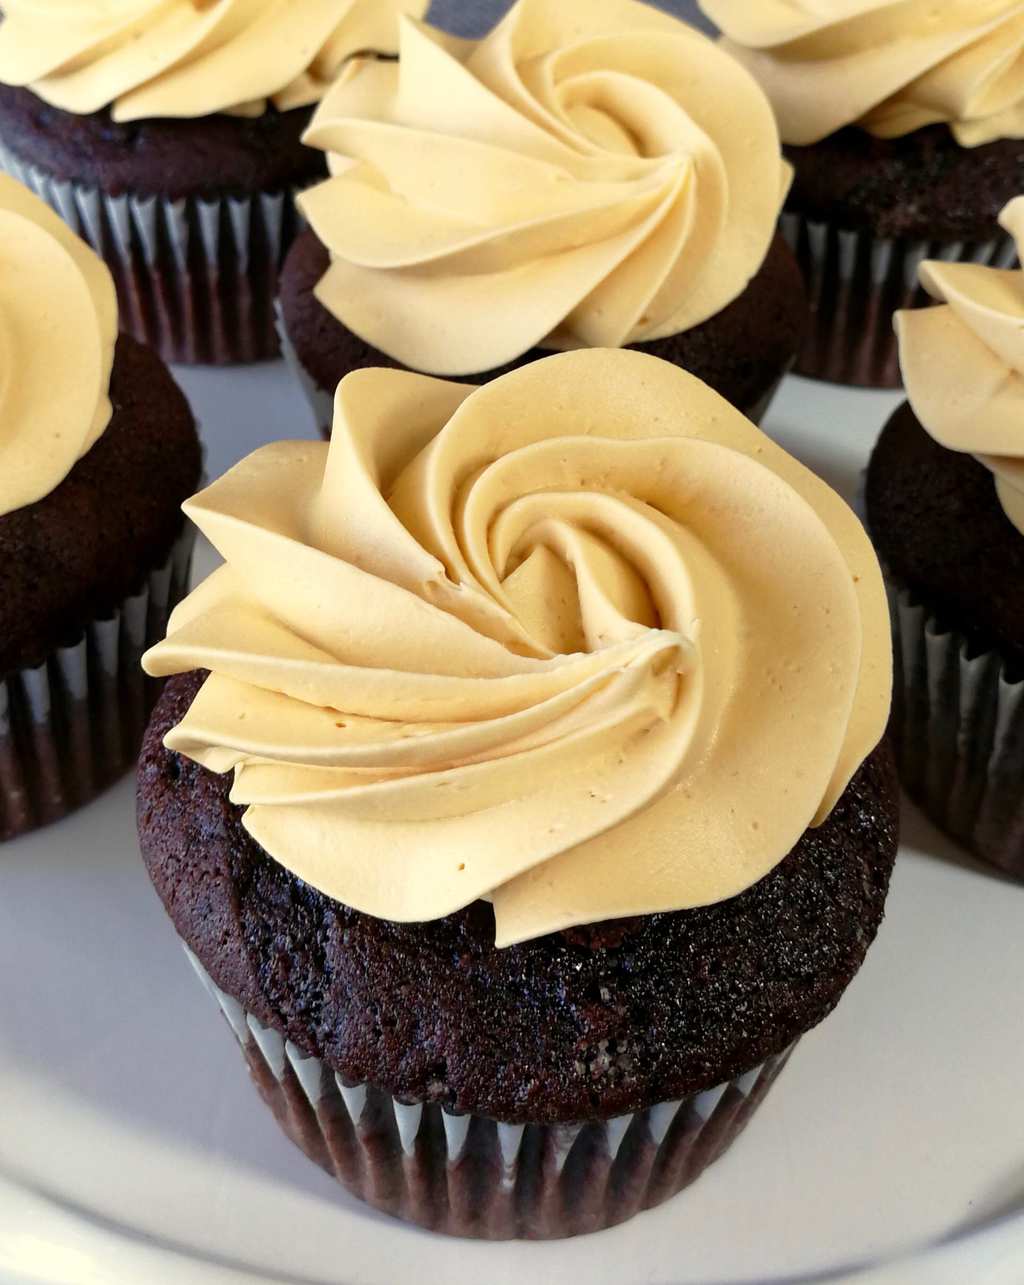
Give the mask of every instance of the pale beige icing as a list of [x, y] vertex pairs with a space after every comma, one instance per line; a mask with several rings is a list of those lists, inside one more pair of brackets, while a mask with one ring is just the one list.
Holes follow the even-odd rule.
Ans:
[[464, 375], [496, 369], [535, 347], [621, 346], [683, 332], [718, 312], [741, 293], [764, 261], [789, 179], [770, 106], [753, 79], [700, 33], [664, 13], [631, 0], [520, 0], [498, 26], [480, 42], [456, 42], [412, 20], [402, 23], [399, 63], [362, 60], [351, 64], [319, 107], [306, 141], [329, 152], [333, 177], [303, 196], [302, 208], [331, 255], [332, 265], [316, 289], [317, 297], [347, 327], [409, 368], [442, 375]]
[[47, 205], [14, 180], [0, 174], [0, 517], [49, 495], [100, 437], [110, 420], [109, 381], [117, 332], [116, 296], [109, 271], [95, 253], [78, 239]]
[[960, 145], [971, 147], [1000, 138], [1024, 138], [1024, 3], [1020, 0], [700, 0], [702, 9], [725, 32], [724, 46], [758, 78], [775, 107], [784, 141], [800, 145], [813, 143], [847, 125], [856, 124], [881, 137], [902, 136], [931, 123], [948, 123]]
[[859, 522], [838, 496], [698, 380], [667, 363], [629, 350], [583, 350], [542, 359], [478, 389], [393, 370], [360, 370], [338, 386], [332, 445], [285, 441], [257, 452], [185, 506], [226, 561], [174, 614], [167, 639], [146, 655], [147, 672], [213, 671], [167, 744], [217, 772], [232, 770], [246, 828], [278, 862], [337, 900], [393, 921], [439, 918], [483, 896], [493, 901], [500, 945], [576, 924], [714, 902], [741, 892], [782, 860], [809, 825], [822, 821], [886, 726], [891, 678], [888, 616], [878, 565]]
[[423, 15], [429, 0], [3, 0], [4, 23], [0, 27], [0, 83], [28, 87], [51, 105], [80, 115], [110, 107], [117, 122], [156, 117], [196, 117], [221, 112], [259, 115], [270, 101], [282, 111], [318, 102], [347, 59], [359, 51], [395, 52], [398, 14]]
[[[940, 306], [896, 313], [901, 366], [908, 397], [918, 419], [935, 440], [947, 448], [976, 455], [995, 474], [997, 494], [1011, 522], [1024, 534], [1024, 271], [989, 268], [971, 264], [926, 261], [920, 268], [921, 283]], [[1024, 197], [1017, 197], [1002, 210], [999, 222], [1016, 240], [1018, 254], [1024, 252]]]

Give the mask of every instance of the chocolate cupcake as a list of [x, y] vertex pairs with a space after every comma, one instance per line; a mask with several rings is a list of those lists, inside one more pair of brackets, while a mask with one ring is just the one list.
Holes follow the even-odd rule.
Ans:
[[[899, 408], [885, 428], [870, 460], [866, 492], [867, 519], [890, 584], [896, 640], [896, 677], [893, 728], [901, 776], [909, 794], [939, 826], [979, 856], [1018, 876], [1024, 876], [1024, 521], [1024, 274], [968, 265], [925, 262], [920, 281], [939, 306], [897, 315], [901, 362], [910, 402]], [[1024, 246], [1024, 198], [1016, 198], [1004, 211], [999, 222], [1019, 246]]]
[[726, 33], [725, 46], [759, 79], [776, 109], [786, 154], [796, 171], [781, 225], [801, 264], [809, 285], [813, 322], [796, 368], [800, 373], [845, 384], [898, 388], [901, 374], [890, 319], [893, 311], [926, 303], [917, 283], [917, 266], [926, 258], [1010, 267], [1016, 250], [997, 222], [1000, 209], [1024, 187], [1024, 83], [1016, 70], [1022, 10], [1019, 0], [998, 0], [993, 4], [908, 2], [899, 5], [847, 4], [841, 13], [825, 14], [820, 5], [772, 0], [754, 5], [745, 0], [701, 0], [701, 8]]
[[499, 25], [479, 42], [457, 42], [421, 24], [402, 23], [399, 63], [355, 60], [325, 98], [305, 139], [329, 154], [333, 178], [304, 193], [300, 206], [313, 228], [296, 241], [281, 278], [284, 343], [323, 431], [331, 424], [334, 389], [345, 374], [363, 367], [393, 366], [480, 384], [555, 350], [631, 346], [695, 373], [753, 419], [759, 419], [804, 338], [806, 295], [792, 254], [777, 235], [778, 212], [790, 178], [768, 102], [751, 77], [700, 33], [670, 16], [631, 0], [520, 0]]
[[294, 192], [324, 176], [323, 160], [300, 142], [315, 104], [349, 55], [366, 50], [395, 51], [398, 13], [423, 14], [428, 0], [345, 0], [201, 4], [180, 0], [161, 5], [122, 5], [116, 14], [104, 5], [40, 6], [31, 0], [4, 0], [0, 40], [0, 165], [45, 198], [105, 259], [116, 281], [123, 328], [171, 361], [217, 363], [263, 360], [278, 352], [272, 307], [280, 265], [300, 223], [294, 207]]
[[192, 537], [181, 519], [180, 503], [194, 488], [200, 475], [200, 450], [191, 412], [160, 359], [125, 335], [118, 338], [115, 291], [107, 268], [42, 202], [7, 176], [0, 179], [0, 842], [49, 821], [87, 801], [132, 764], [159, 686], [139, 674], [140, 655], [165, 629], [170, 610], [187, 589]]
[[[258, 1087], [289, 1136], [353, 1192], [377, 1207], [440, 1231], [492, 1238], [565, 1236], [609, 1226], [676, 1193], [722, 1153], [746, 1122], [801, 1034], [827, 1015], [858, 968], [879, 924], [896, 846], [897, 792], [884, 732], [891, 686], [888, 615], [880, 572], [862, 527], [838, 497], [708, 388], [670, 364], [626, 350], [584, 350], [541, 359], [477, 389], [395, 370], [360, 370], [341, 383], [331, 444], [279, 443], [258, 452], [185, 506], [227, 561], [178, 611], [145, 668], [171, 680], [149, 732], [139, 774], [139, 828], [145, 863], [180, 936], [239, 1039]], [[763, 576], [763, 548], [774, 549], [773, 576]]]

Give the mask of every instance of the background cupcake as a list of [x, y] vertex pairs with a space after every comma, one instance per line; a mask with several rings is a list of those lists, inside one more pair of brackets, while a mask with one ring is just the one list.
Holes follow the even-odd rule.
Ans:
[[174, 362], [254, 361], [277, 352], [272, 310], [279, 266], [297, 228], [293, 193], [323, 175], [322, 160], [300, 144], [314, 104], [349, 56], [358, 51], [396, 49], [398, 12], [423, 14], [427, 0], [256, 0], [219, 0], [211, 5], [179, 0], [156, 6], [136, 0], [114, 7], [84, 0], [71, 7], [53, 0], [4, 0], [0, 40], [0, 164], [43, 196], [106, 260], [115, 277], [124, 329]]
[[179, 609], [145, 666], [172, 679], [149, 731], [138, 783], [143, 856], [164, 903], [242, 1043], [257, 1085], [291, 1138], [360, 1197], [437, 1230], [493, 1238], [566, 1236], [612, 1224], [675, 1193], [724, 1150], [760, 1100], [795, 1040], [828, 1013], [859, 966], [878, 925], [896, 844], [897, 798], [884, 733], [890, 697], [889, 623], [880, 572], [861, 525], [837, 496], [699, 381], [667, 363], [630, 351], [594, 350], [550, 356], [477, 389], [392, 370], [362, 370], [341, 383], [332, 443], [283, 442], [259, 451], [185, 506], [227, 560]]
[[926, 302], [917, 287], [916, 268], [926, 257], [1010, 267], [1016, 251], [996, 222], [1000, 209], [1021, 190], [1024, 167], [1024, 82], [1019, 70], [1024, 6], [1017, 0], [931, 2], [927, 0], [864, 0], [831, 7], [798, 1], [701, 0], [702, 8], [726, 34], [725, 47], [757, 76], [775, 107], [786, 154], [796, 171], [782, 224], [808, 279], [814, 321], [796, 369], [802, 373], [851, 385], [899, 386], [899, 366], [890, 320], [893, 310]]
[[631, 2], [522, 0], [480, 42], [459, 42], [412, 22], [403, 23], [401, 63], [353, 62], [320, 107], [306, 140], [329, 153], [333, 177], [306, 194], [300, 204], [313, 228], [297, 240], [281, 278], [283, 325], [322, 430], [329, 426], [334, 389], [342, 375], [364, 366], [398, 365], [432, 374], [481, 381], [556, 349], [631, 345], [692, 371], [753, 418], [761, 416], [804, 333], [805, 301], [797, 265], [775, 230], [788, 178], [769, 104], [751, 77], [691, 27], [646, 5]]
[[[893, 590], [897, 672], [894, 730], [902, 777], [907, 790], [937, 824], [977, 854], [1020, 876], [1024, 871], [1024, 541], [1024, 273], [929, 261], [921, 267], [921, 283], [941, 305], [897, 315], [902, 368], [910, 400], [897, 411], [883, 432], [869, 465], [866, 496], [868, 523]], [[1002, 212], [1001, 225], [1024, 246], [1024, 198], [1017, 198]]]
[[169, 610], [186, 590], [192, 538], [184, 529], [179, 506], [200, 476], [200, 447], [186, 401], [157, 357], [124, 335], [118, 338], [114, 287], [106, 267], [42, 202], [10, 178], [0, 176], [0, 841], [56, 818], [112, 782], [134, 759], [157, 688], [138, 671], [142, 651], [165, 630]]

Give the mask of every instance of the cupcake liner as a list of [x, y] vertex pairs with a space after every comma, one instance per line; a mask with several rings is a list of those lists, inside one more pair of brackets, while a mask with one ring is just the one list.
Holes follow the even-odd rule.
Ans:
[[894, 633], [894, 699], [892, 727], [901, 780], [908, 794], [936, 825], [975, 854], [1017, 878], [1024, 874], [1024, 680], [1011, 681], [997, 653], [972, 651], [965, 635], [945, 627], [912, 594], [889, 583], [889, 591]]
[[237, 1037], [258, 1090], [288, 1137], [353, 1195], [391, 1215], [445, 1234], [494, 1240], [561, 1238], [594, 1231], [616, 1224], [675, 1195], [721, 1155], [740, 1132], [782, 1068], [794, 1046], [734, 1080], [688, 1098], [609, 1120], [557, 1125], [509, 1124], [474, 1115], [453, 1115], [434, 1103], [402, 1102], [370, 1084], [348, 1084], [315, 1057], [307, 1057], [276, 1031], [264, 1025], [216, 986], [187, 946], [187, 955]]
[[168, 615], [187, 590], [195, 532], [187, 523], [166, 560], [148, 575], [145, 586], [107, 615], [89, 622], [78, 642], [54, 650], [41, 665], [0, 675], [0, 842], [58, 819], [95, 797], [133, 765], [160, 685], [144, 675], [139, 664], [144, 651], [165, 635]]
[[267, 360], [278, 356], [273, 310], [279, 267], [301, 223], [292, 190], [243, 197], [163, 199], [155, 196], [109, 195], [95, 188], [57, 179], [17, 157], [0, 143], [0, 167], [42, 197], [82, 239], [104, 258], [114, 277], [118, 295], [121, 328], [158, 352], [167, 363], [222, 364]]
[[[276, 322], [281, 353], [290, 371], [303, 393], [311, 409], [317, 430], [325, 439], [329, 439], [334, 410], [334, 395], [321, 387], [304, 367], [287, 333], [279, 301], [275, 306]], [[789, 369], [778, 377], [753, 406], [743, 409], [743, 413], [755, 424], [760, 424], [771, 404]]]
[[892, 317], [895, 310], [923, 305], [929, 300], [918, 284], [918, 266], [926, 258], [1007, 268], [1016, 264], [1016, 245], [1007, 233], [983, 243], [882, 239], [867, 232], [841, 229], [829, 224], [810, 220], [797, 213], [785, 212], [781, 219], [781, 232], [796, 255], [806, 280], [812, 315], [810, 330], [794, 369], [800, 374], [846, 385], [885, 388], [902, 386]]
[[275, 305], [275, 320], [280, 350], [288, 368], [309, 404], [317, 431], [326, 439], [330, 439], [334, 410], [334, 393], [322, 388], [305, 369], [287, 332], [279, 300]]

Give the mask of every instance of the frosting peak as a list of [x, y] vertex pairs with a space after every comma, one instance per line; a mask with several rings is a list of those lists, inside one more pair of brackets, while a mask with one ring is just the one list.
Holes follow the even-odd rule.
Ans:
[[480, 42], [455, 41], [422, 24], [403, 21], [399, 63], [355, 60], [324, 99], [305, 140], [329, 153], [333, 177], [304, 195], [299, 203], [333, 259], [316, 295], [344, 325], [405, 366], [436, 374], [463, 375], [494, 370], [539, 345], [555, 349], [625, 345], [671, 335], [698, 325], [738, 297], [765, 260], [789, 178], [769, 104], [752, 78], [704, 36], [673, 17], [631, 0], [519, 0], [496, 28]]
[[280, 111], [317, 103], [348, 57], [363, 51], [393, 52], [396, 48], [398, 14], [424, 14], [429, 0], [117, 0], [3, 0], [4, 21], [0, 27], [0, 83], [27, 87], [53, 106], [78, 114], [90, 114], [110, 105], [116, 122], [157, 117], [196, 117], [222, 112], [259, 115], [270, 100]]
[[639, 352], [589, 350], [542, 359], [478, 389], [393, 370], [358, 371], [338, 386], [332, 443], [280, 443], [260, 450], [185, 506], [227, 561], [173, 615], [167, 639], [146, 655], [147, 672], [213, 671], [167, 745], [215, 771], [234, 770], [233, 800], [247, 807], [243, 824], [272, 857], [336, 900], [389, 920], [436, 919], [483, 896], [494, 902], [499, 946], [589, 921], [711, 903], [741, 892], [785, 857], [807, 826], [823, 819], [885, 727], [890, 683], [888, 619], [878, 566], [859, 522], [836, 495], [697, 379]]
[[13, 179], [0, 175], [0, 517], [39, 500], [54, 490], [99, 438], [110, 420], [109, 381], [117, 333], [116, 297], [110, 273], [98, 256], [78, 239], [46, 204]]
[[856, 124], [881, 137], [901, 136], [933, 123], [948, 123], [961, 146], [971, 147], [1001, 138], [1024, 138], [1024, 2], [1017, 0], [830, 0], [700, 0], [702, 9], [725, 32], [724, 46], [748, 67], [764, 87], [775, 108], [784, 142], [801, 145], [815, 142], [847, 125]]
[[[950, 449], [972, 454], [993, 471], [998, 497], [1011, 522], [1024, 534], [1024, 270], [1004, 270], [963, 263], [925, 261], [920, 268], [920, 282], [940, 306], [897, 312], [895, 320], [899, 339], [901, 367], [908, 396], [917, 418], [936, 441]], [[1024, 255], [1024, 197], [1017, 197], [1004, 208], [998, 222], [1015, 238], [1019, 257]]]

